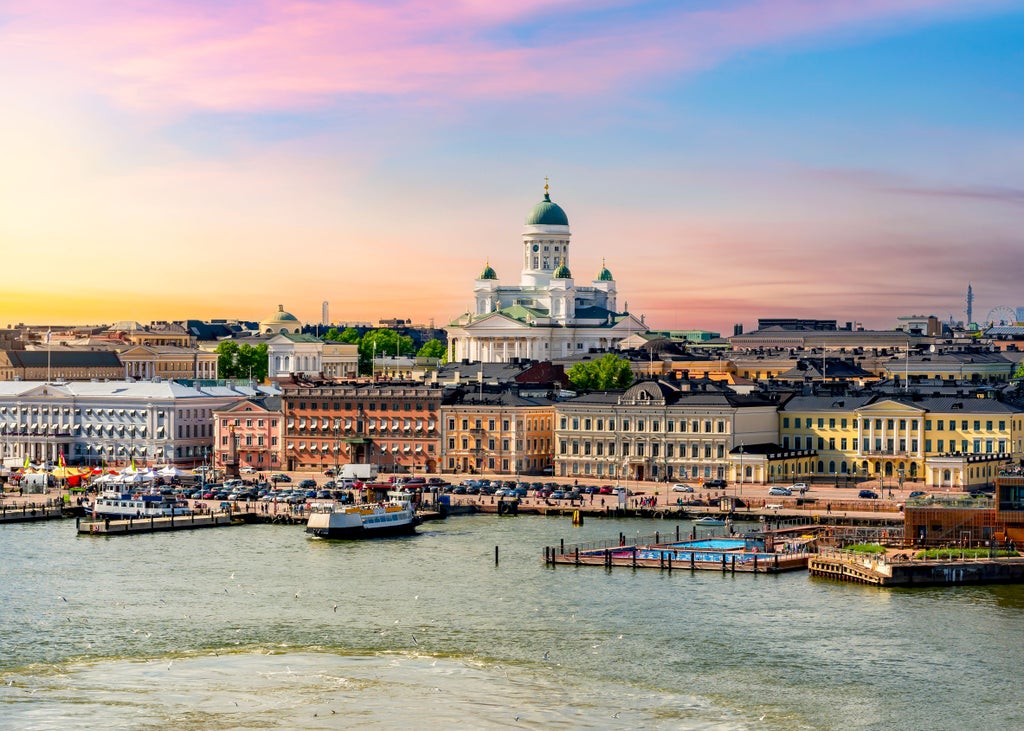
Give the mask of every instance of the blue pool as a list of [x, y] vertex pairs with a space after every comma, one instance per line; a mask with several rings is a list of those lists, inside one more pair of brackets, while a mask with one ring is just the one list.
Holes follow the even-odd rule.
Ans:
[[728, 551], [742, 549], [746, 547], [746, 542], [741, 539], [724, 539], [716, 538], [670, 544], [673, 549], [709, 549], [723, 551]]

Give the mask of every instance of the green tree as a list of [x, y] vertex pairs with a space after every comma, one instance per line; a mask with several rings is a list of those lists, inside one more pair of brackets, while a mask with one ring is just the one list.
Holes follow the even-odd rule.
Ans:
[[322, 337], [323, 340], [332, 341], [336, 342], [341, 340], [341, 334], [336, 327], [331, 327]]
[[597, 360], [577, 363], [571, 367], [567, 374], [570, 381], [577, 390], [584, 391], [601, 391], [627, 388], [633, 381], [633, 376], [629, 361], [609, 352]]
[[218, 377], [224, 379], [247, 379], [251, 377], [260, 383], [267, 378], [269, 365], [268, 360], [268, 349], [266, 344], [262, 343], [254, 347], [246, 343], [241, 344], [230, 340], [219, 343], [216, 349], [218, 356]]
[[267, 378], [269, 369], [268, 352], [268, 347], [266, 343], [260, 343], [254, 347], [246, 343], [242, 343], [239, 347], [238, 359], [240, 378], [251, 378], [258, 382], [262, 382]]
[[438, 358], [443, 363], [447, 362], [447, 349], [443, 343], [435, 338], [426, 342], [416, 354], [419, 357]]
[[388, 329], [378, 329], [366, 332], [359, 343], [360, 371], [364, 373], [372, 373], [372, 357], [391, 357], [414, 354], [414, 347], [412, 338], [408, 336], [401, 336], [395, 331]]
[[1018, 366], [1014, 373], [1013, 378], [1018, 379], [1024, 379], [1024, 360], [1018, 364]]
[[214, 351], [218, 353], [218, 377], [223, 379], [236, 378], [237, 376], [238, 343], [232, 340], [226, 340], [219, 343]]
[[349, 327], [340, 333], [339, 341], [341, 342], [353, 344], [360, 344], [362, 337], [357, 329], [353, 327]]

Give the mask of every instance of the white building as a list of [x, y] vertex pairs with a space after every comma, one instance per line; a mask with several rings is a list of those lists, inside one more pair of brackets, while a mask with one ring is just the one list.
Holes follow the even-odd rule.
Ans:
[[137, 465], [175, 463], [193, 464], [202, 461], [212, 450], [214, 435], [213, 412], [254, 393], [278, 393], [265, 387], [226, 386], [190, 387], [171, 381], [154, 381], [0, 382], [0, 452], [4, 459], [23, 461], [26, 456], [32, 461], [57, 463], [62, 452], [68, 464], [128, 464], [134, 459]]
[[474, 310], [457, 318], [447, 327], [450, 361], [508, 362], [514, 358], [546, 360], [595, 351], [609, 351], [630, 334], [647, 330], [642, 319], [617, 308], [617, 288], [611, 272], [603, 265], [588, 286], [577, 286], [570, 270], [570, 231], [567, 216], [560, 206], [552, 202], [546, 185], [544, 199], [529, 212], [522, 235], [522, 269], [519, 285], [502, 285], [495, 270], [488, 263], [474, 285]]
[[269, 338], [266, 342], [268, 347], [268, 375], [269, 379], [284, 378], [294, 375], [319, 376], [323, 371], [324, 342], [315, 337], [303, 334], [282, 332]]

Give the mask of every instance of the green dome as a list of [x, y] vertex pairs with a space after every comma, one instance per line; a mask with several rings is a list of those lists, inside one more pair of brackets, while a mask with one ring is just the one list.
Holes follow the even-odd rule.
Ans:
[[554, 279], [571, 279], [572, 277], [571, 272], [565, 264], [563, 259], [556, 270], [554, 271], [553, 276]]
[[550, 200], [549, 194], [545, 191], [544, 200], [535, 205], [530, 212], [525, 221], [526, 225], [552, 225], [569, 226], [567, 216], [562, 208]]
[[490, 266], [488, 261], [485, 267], [480, 276], [479, 279], [488, 280], [497, 280], [498, 277], [494, 269]]
[[611, 272], [607, 268], [602, 260], [602, 268], [599, 273], [597, 281], [614, 281]]

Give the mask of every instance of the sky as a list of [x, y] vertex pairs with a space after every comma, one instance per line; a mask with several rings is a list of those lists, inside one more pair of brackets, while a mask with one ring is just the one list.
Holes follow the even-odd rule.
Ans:
[[442, 326], [471, 307], [473, 282], [488, 261], [504, 284], [520, 283], [522, 223], [549, 179], [551, 196], [569, 216], [572, 235], [571, 267], [578, 286], [592, 281], [604, 260], [616, 279], [620, 302], [657, 329], [753, 330], [758, 317], [822, 318], [892, 330], [901, 314], [965, 320], [967, 285], [973, 285], [976, 322], [998, 307], [1024, 307], [1024, 2], [929, 0], [549, 0], [125, 0], [0, 0], [0, 249], [5, 277], [0, 292], [0, 325], [266, 317], [281, 305], [307, 323], [320, 322], [322, 301], [329, 301], [331, 322], [373, 322], [394, 316]]

